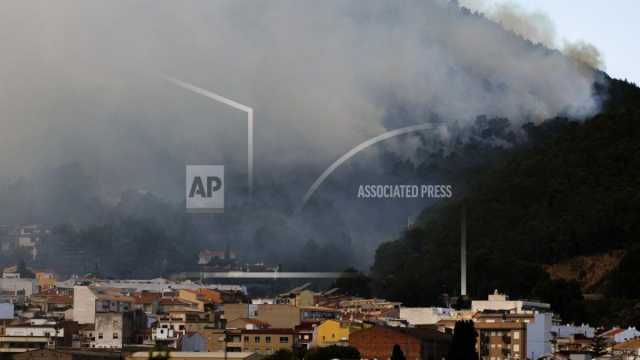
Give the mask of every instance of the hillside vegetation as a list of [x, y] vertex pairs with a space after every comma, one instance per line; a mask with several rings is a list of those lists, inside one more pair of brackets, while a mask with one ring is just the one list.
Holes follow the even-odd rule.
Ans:
[[[640, 89], [631, 83], [607, 78], [606, 86], [597, 87], [594, 92], [605, 99], [600, 113], [581, 123], [563, 118], [551, 119], [539, 125], [524, 125], [530, 141], [505, 152], [497, 160], [466, 172], [467, 191], [464, 198], [446, 202], [424, 210], [417, 227], [395, 241], [382, 244], [378, 249], [372, 271], [378, 290], [382, 295], [409, 305], [437, 304], [442, 293], [457, 294], [459, 285], [459, 254], [460, 210], [464, 201], [468, 210], [469, 266], [470, 295], [475, 298], [483, 297], [497, 288], [515, 297], [539, 298], [551, 302], [554, 308], [568, 321], [603, 321], [602, 314], [609, 313], [619, 317], [618, 323], [638, 322], [636, 303], [640, 303], [640, 288], [632, 284], [640, 284], [640, 210]], [[606, 299], [595, 303], [584, 301], [580, 282], [559, 276], [550, 277], [543, 266], [560, 263], [581, 256], [603, 254], [612, 251], [624, 251], [625, 256], [597, 281]], [[590, 264], [591, 268], [606, 269], [610, 263], [601, 259]]]

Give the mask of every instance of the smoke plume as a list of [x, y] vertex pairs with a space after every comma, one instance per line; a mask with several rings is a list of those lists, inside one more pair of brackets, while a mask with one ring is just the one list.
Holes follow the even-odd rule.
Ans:
[[[246, 114], [181, 89], [163, 79], [165, 75], [205, 88], [255, 109], [255, 165], [256, 195], [265, 207], [290, 208], [317, 176], [335, 159], [365, 140], [397, 127], [438, 120], [442, 125], [438, 131], [446, 139], [471, 127], [477, 116], [508, 118], [515, 127], [561, 114], [581, 118], [596, 112], [599, 104], [592, 97], [594, 74], [563, 54], [529, 44], [482, 17], [469, 13], [446, 0], [354, 1], [247, 0], [185, 1], [159, 0], [125, 1], [15, 1], [4, 1], [0, 13], [0, 108], [0, 181], [6, 183], [22, 176], [30, 178], [67, 163], [81, 164], [73, 180], [58, 174], [56, 184], [69, 187], [63, 192], [49, 190], [52, 205], [70, 200], [65, 194], [78, 190], [73, 184], [88, 184], [104, 201], [116, 203], [126, 189], [144, 189], [177, 203], [184, 198], [184, 164], [224, 164], [230, 204], [246, 183]], [[487, 15], [532, 41], [552, 46], [557, 42], [554, 28], [545, 16], [501, 7]], [[566, 53], [589, 64], [600, 57], [596, 49], [586, 44], [566, 46]], [[345, 218], [367, 228], [378, 222], [353, 209]], [[401, 139], [393, 151], [407, 152], [425, 142]], [[235, 221], [239, 224], [271, 222], [267, 215]], [[359, 233], [349, 228], [340, 233], [357, 238]], [[404, 217], [388, 211], [382, 212], [386, 219]], [[317, 226], [319, 232], [332, 227], [328, 221]], [[325, 206], [324, 212], [338, 215], [339, 211]], [[92, 197], [84, 196], [83, 203], [92, 205]], [[331, 180], [318, 194], [331, 189]], [[362, 238], [380, 235], [374, 230]]]
[[490, 3], [485, 0], [461, 0], [460, 4], [465, 7], [483, 14], [492, 20], [500, 24], [506, 29], [534, 43], [540, 44], [552, 49], [559, 49], [566, 55], [593, 68], [604, 70], [605, 65], [601, 52], [593, 45], [588, 43], [583, 40], [572, 42], [565, 40], [560, 41], [553, 22], [545, 13], [538, 11], [529, 11], [513, 2]]

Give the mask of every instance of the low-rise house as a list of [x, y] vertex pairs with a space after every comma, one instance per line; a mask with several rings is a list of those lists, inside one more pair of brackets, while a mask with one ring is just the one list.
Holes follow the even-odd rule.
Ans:
[[257, 319], [245, 318], [239, 318], [234, 320], [227, 322], [226, 327], [228, 329], [240, 329], [251, 330], [266, 329], [272, 326], [268, 323]]
[[348, 345], [349, 337], [351, 333], [362, 329], [362, 324], [357, 325], [346, 321], [330, 320], [325, 320], [314, 328], [312, 347], [324, 347], [334, 345]]
[[401, 302], [388, 301], [383, 299], [353, 299], [340, 302], [339, 307], [342, 320], [352, 320], [373, 321], [382, 318], [399, 318]]
[[205, 299], [201, 296], [197, 290], [185, 289], [179, 289], [178, 292], [178, 298], [184, 300], [188, 301], [196, 305], [198, 311], [204, 311], [205, 303]]
[[41, 291], [53, 288], [56, 286], [56, 278], [54, 274], [50, 272], [44, 271], [39, 271], [35, 273], [37, 283]]
[[623, 328], [615, 327], [598, 335], [608, 340], [608, 341], [612, 343], [621, 343], [634, 338], [640, 337], [640, 332], [634, 327], [630, 327], [625, 329]]
[[636, 360], [640, 358], [640, 338], [636, 338], [619, 343], [615, 344], [612, 349], [613, 355], [621, 360]]
[[451, 341], [451, 336], [440, 332], [434, 329], [420, 328], [396, 328], [380, 326], [376, 326], [351, 333], [349, 337], [349, 344], [358, 349], [361, 355], [361, 359], [369, 360], [378, 359], [390, 359], [394, 345], [398, 345], [401, 349], [404, 355], [407, 360], [418, 360], [429, 359], [438, 360], [444, 358], [448, 352]]
[[6, 326], [0, 339], [0, 353], [17, 353], [31, 350], [57, 346], [72, 346], [71, 336], [77, 329], [74, 323], [64, 322], [49, 321], [45, 319], [31, 319], [31, 320], [15, 324], [11, 324]]
[[315, 305], [315, 298], [316, 294], [314, 291], [307, 289], [312, 283], [306, 283], [287, 292], [278, 295], [275, 300], [275, 303], [280, 304], [287, 304], [299, 307], [307, 307]]
[[[302, 322], [303, 309], [287, 304], [225, 304], [223, 309], [224, 313], [224, 318], [228, 323], [236, 319], [243, 318], [255, 319], [269, 324], [274, 328], [287, 328], [292, 329]], [[307, 320], [312, 321], [312, 317], [314, 313], [309, 312]]]
[[264, 356], [251, 352], [226, 352], [222, 351], [216, 352], [181, 352], [173, 351], [161, 352], [157, 351], [155, 352], [137, 352], [127, 355], [125, 359], [128, 360], [144, 360], [156, 358], [165, 358], [173, 360], [189, 360], [193, 359], [202, 360], [261, 360]]
[[282, 349], [290, 350], [292, 351], [294, 346], [295, 336], [294, 330], [290, 328], [280, 329], [274, 328], [272, 329], [242, 330], [242, 349], [246, 352], [254, 352], [259, 354], [268, 355]]
[[159, 311], [162, 313], [166, 313], [184, 311], [196, 311], [200, 312], [204, 310], [202, 303], [188, 300], [176, 297], [165, 298], [166, 297], [159, 300]]
[[110, 349], [120, 349], [127, 345], [135, 344], [139, 342], [139, 335], [146, 327], [146, 315], [141, 311], [129, 311], [125, 312], [99, 312], [95, 314], [95, 319], [93, 324], [85, 324], [80, 328], [81, 344], [82, 347]]
[[559, 337], [555, 337], [552, 342], [553, 346], [553, 353], [564, 352], [582, 352], [589, 351], [593, 342], [593, 338], [587, 337], [581, 334], [572, 334], [574, 335]]
[[75, 286], [73, 298], [73, 320], [81, 324], [95, 324], [97, 313], [120, 312], [127, 312], [133, 309], [134, 298], [129, 296], [122, 295], [116, 289], [90, 287], [88, 286]]
[[131, 294], [134, 300], [133, 309], [137, 310], [141, 310], [148, 315], [156, 314], [159, 310], [159, 302], [162, 297], [162, 293], [158, 292], [143, 291]]
[[36, 279], [20, 278], [21, 277], [14, 278], [10, 277], [8, 278], [2, 277], [4, 278], [0, 278], [0, 290], [12, 292], [17, 295], [21, 295], [25, 297], [25, 300], [27, 300], [34, 294], [38, 292], [38, 285]]
[[579, 326], [573, 325], [568, 325], [552, 325], [551, 330], [552, 334], [556, 337], [568, 337], [573, 335], [580, 334], [588, 338], [593, 338], [595, 335], [596, 329], [586, 324], [583, 324]]
[[313, 346], [314, 338], [315, 327], [321, 323], [319, 322], [304, 322], [294, 328], [296, 336], [296, 343], [298, 347], [304, 349], [308, 350]]
[[211, 327], [207, 327], [199, 332], [207, 339], [207, 351], [211, 352], [222, 351], [226, 350], [228, 352], [242, 352], [242, 329], [224, 329]]
[[32, 295], [30, 302], [31, 305], [39, 308], [43, 312], [60, 318], [64, 318], [64, 313], [73, 307], [73, 297], [68, 295], [55, 293], [50, 291], [48, 292], [43, 292]]

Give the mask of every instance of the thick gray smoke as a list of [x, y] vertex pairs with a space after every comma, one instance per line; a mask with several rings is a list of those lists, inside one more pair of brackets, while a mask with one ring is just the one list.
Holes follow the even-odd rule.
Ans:
[[[245, 193], [246, 175], [246, 114], [192, 93], [163, 80], [163, 75], [180, 79], [252, 107], [255, 112], [255, 178], [264, 213], [218, 218], [221, 228], [236, 223], [241, 235], [229, 230], [230, 236], [250, 239], [261, 224], [283, 224], [276, 230], [261, 231], [260, 243], [270, 244], [287, 236], [303, 242], [312, 237], [322, 242], [324, 236], [338, 242], [367, 240], [369, 254], [389, 226], [397, 232], [406, 221], [406, 215], [386, 207], [384, 213], [362, 203], [354, 205], [349, 192], [331, 182], [346, 173], [338, 171], [318, 192], [321, 197], [334, 189], [333, 202], [304, 219], [293, 235], [283, 217], [313, 181], [329, 164], [356, 145], [388, 130], [427, 121], [441, 121], [435, 147], [471, 127], [478, 115], [507, 118], [516, 126], [561, 114], [580, 118], [596, 112], [598, 104], [592, 97], [593, 73], [562, 53], [530, 45], [485, 18], [463, 11], [447, 0], [302, 1], [298, 0], [134, 1], [3, 1], [0, 13], [0, 109], [0, 183], [47, 173], [46, 169], [74, 162], [81, 165], [57, 172], [55, 194], [50, 194], [51, 211], [63, 213], [57, 205], [75, 206], [66, 194], [84, 188], [115, 204], [125, 189], [145, 189], [176, 202], [183, 199], [185, 164], [225, 164], [229, 204]], [[384, 144], [391, 153], [402, 154], [429, 145], [428, 140], [408, 137]], [[375, 163], [374, 150], [358, 156], [358, 170]], [[567, 52], [598, 54], [586, 44]], [[553, 34], [538, 33], [539, 42], [550, 44]], [[420, 109], [407, 116], [393, 107]], [[95, 206], [89, 194], [81, 201], [88, 209]], [[20, 205], [26, 202], [17, 195], [8, 203]], [[328, 233], [342, 217], [337, 235]], [[411, 205], [416, 212], [425, 206], [424, 202]], [[314, 230], [308, 224], [317, 218]], [[1, 211], [16, 212], [9, 206]], [[39, 196], [28, 201], [40, 203]]]
[[605, 65], [603, 57], [599, 50], [593, 45], [582, 40], [573, 42], [565, 40], [560, 40], [553, 22], [546, 13], [538, 11], [529, 11], [514, 3], [509, 1], [501, 2], [490, 2], [486, 0], [459, 0], [460, 5], [483, 14], [492, 20], [500, 24], [506, 29], [513, 32], [534, 43], [541, 44], [552, 49], [559, 49], [568, 56], [591, 67], [604, 70]]
[[487, 26], [477, 17], [463, 16], [447, 2], [415, 0], [395, 1], [218, 1], [211, 2], [189, 1], [150, 1], [128, 2], [78, 1], [3, 2], [0, 23], [1, 34], [0, 82], [0, 166], [3, 177], [29, 174], [35, 168], [77, 160], [115, 187], [138, 187], [165, 190], [183, 180], [180, 168], [174, 182], [164, 183], [173, 169], [162, 168], [164, 162], [222, 162], [242, 167], [245, 160], [244, 115], [163, 82], [158, 75], [163, 73], [195, 84], [256, 108], [256, 167], [267, 169], [302, 164], [323, 166], [358, 143], [384, 131], [385, 99], [390, 98], [413, 104], [423, 104], [443, 119], [464, 126], [480, 114], [509, 117], [514, 122], [545, 118], [563, 112], [579, 117], [596, 110], [591, 94], [592, 78], [584, 74], [575, 63], [558, 54], [528, 49], [521, 43]]

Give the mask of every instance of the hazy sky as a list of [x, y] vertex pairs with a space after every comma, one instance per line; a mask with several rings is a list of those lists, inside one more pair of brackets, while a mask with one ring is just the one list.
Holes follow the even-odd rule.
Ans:
[[594, 44], [603, 54], [607, 72], [613, 77], [627, 79], [640, 85], [640, 67], [638, 63], [640, 56], [640, 42], [637, 38], [640, 34], [640, 22], [637, 21], [637, 17], [640, 12], [640, 1], [634, 0], [616, 0], [612, 1], [592, 0], [512, 0], [530, 10], [538, 10], [547, 14], [554, 22], [559, 37], [567, 39], [571, 41], [584, 40]]

